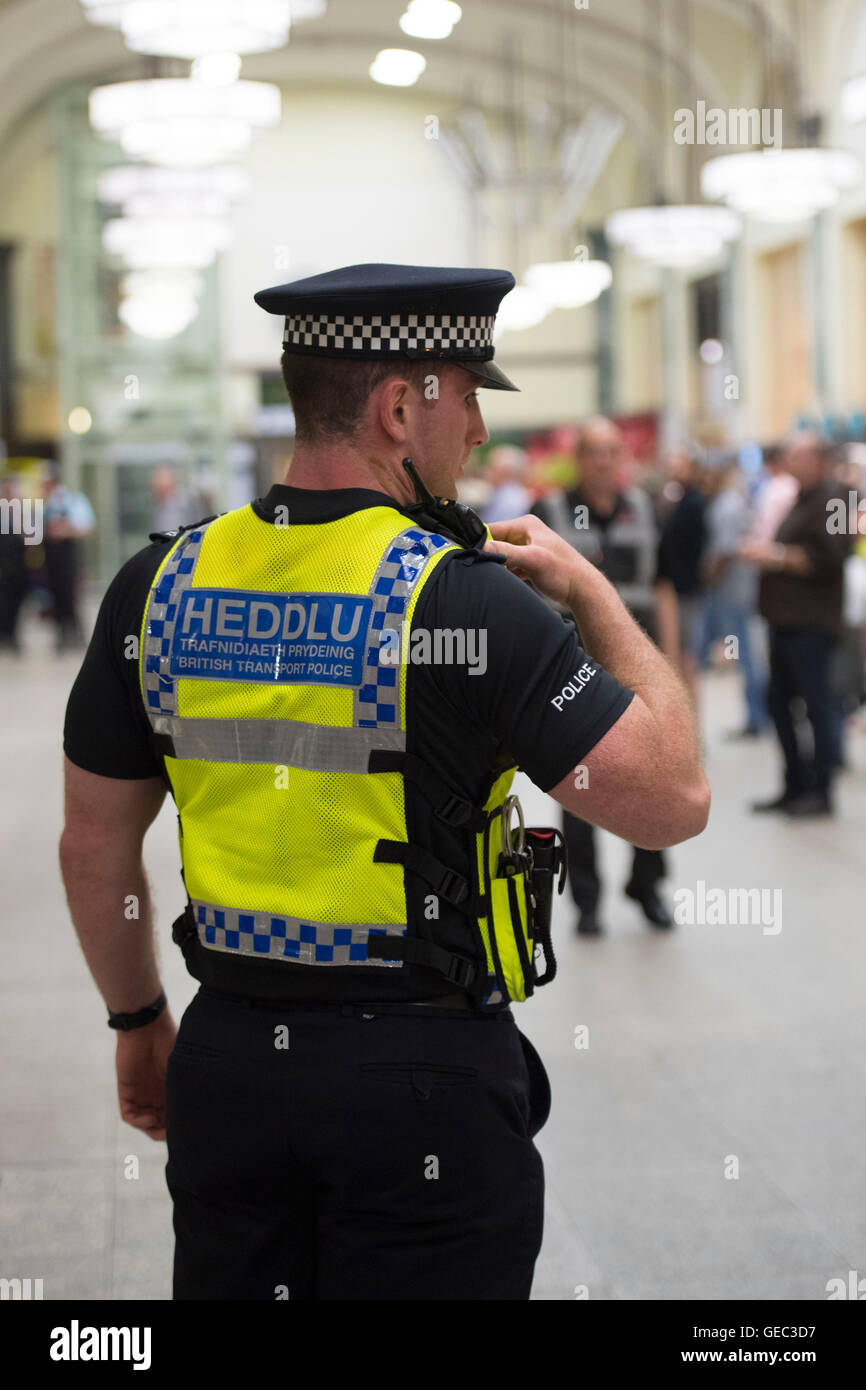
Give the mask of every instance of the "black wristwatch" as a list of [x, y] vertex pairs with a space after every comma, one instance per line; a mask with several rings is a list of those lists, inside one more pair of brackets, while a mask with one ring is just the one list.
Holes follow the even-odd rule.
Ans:
[[151, 1004], [134, 1013], [109, 1013], [108, 1026], [114, 1029], [128, 1031], [148, 1025], [156, 1019], [165, 1007], [167, 1002], [165, 994], [161, 991], [157, 999]]

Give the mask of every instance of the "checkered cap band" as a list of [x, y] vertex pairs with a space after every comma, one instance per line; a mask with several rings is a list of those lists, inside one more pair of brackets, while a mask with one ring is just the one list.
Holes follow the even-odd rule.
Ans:
[[320, 316], [300, 315], [286, 318], [283, 339], [284, 349], [350, 355], [354, 353], [368, 357], [379, 355], [402, 354], [408, 351], [428, 352], [435, 356], [476, 357], [480, 360], [489, 360], [493, 355], [493, 329], [496, 315], [451, 315], [395, 313], [391, 315]]

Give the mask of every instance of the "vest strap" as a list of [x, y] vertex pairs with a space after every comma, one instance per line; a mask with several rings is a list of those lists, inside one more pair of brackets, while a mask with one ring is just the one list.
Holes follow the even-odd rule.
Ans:
[[398, 959], [405, 963], [426, 967], [442, 975], [459, 988], [469, 988], [474, 980], [477, 972], [476, 965], [470, 960], [452, 953], [426, 940], [406, 937], [402, 938], [375, 936], [370, 938], [367, 953], [370, 958], [385, 957], [390, 960]]
[[422, 759], [414, 754], [398, 750], [377, 749], [370, 752], [367, 772], [402, 772], [405, 778], [417, 785], [433, 808], [435, 814], [448, 825], [458, 828], [469, 828], [480, 833], [486, 825], [486, 814], [467, 800], [453, 793], [441, 777]]
[[437, 893], [455, 906], [462, 905], [469, 898], [469, 887], [465, 878], [449, 868], [438, 859], [420, 846], [400, 841], [380, 839], [377, 843], [373, 856], [374, 862], [400, 864], [416, 873], [432, 886]]

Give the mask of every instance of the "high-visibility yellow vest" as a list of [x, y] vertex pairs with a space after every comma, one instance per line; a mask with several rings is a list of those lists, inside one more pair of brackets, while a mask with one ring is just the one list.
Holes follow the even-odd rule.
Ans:
[[[152, 583], [142, 622], [139, 665], [143, 700], [177, 805], [183, 877], [198, 941], [205, 951], [267, 961], [273, 970], [309, 971], [313, 998], [318, 969], [384, 972], [426, 965], [486, 1005], [524, 999], [533, 989], [532, 897], [528, 877], [503, 865], [502, 814], [516, 767], [493, 771], [476, 805], [462, 800], [428, 767], [406, 751], [406, 663], [402, 659], [419, 595], [444, 556], [460, 546], [383, 504], [320, 524], [271, 524], [248, 505], [186, 530], [171, 546]], [[443, 819], [465, 831], [472, 871], [469, 880], [434, 857], [426, 845], [409, 842], [404, 802], [404, 780], [411, 779]], [[445, 951], [436, 940], [436, 921], [425, 922], [429, 937], [409, 928], [404, 874], [408, 868], [466, 917], [465, 952]]]

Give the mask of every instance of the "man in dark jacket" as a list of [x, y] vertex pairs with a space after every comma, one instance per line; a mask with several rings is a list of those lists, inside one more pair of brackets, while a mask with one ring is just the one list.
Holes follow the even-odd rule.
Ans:
[[[752, 805], [755, 811], [781, 810], [794, 817], [832, 814], [831, 781], [834, 764], [833, 703], [829, 678], [831, 658], [842, 631], [843, 570], [852, 537], [838, 525], [838, 486], [829, 476], [827, 452], [817, 435], [806, 434], [796, 437], [787, 451], [787, 468], [799, 484], [798, 496], [770, 542], [745, 542], [740, 553], [761, 569], [759, 608], [769, 625], [770, 671], [768, 702], [785, 761], [785, 788], [776, 798]], [[804, 703], [813, 738], [809, 754], [802, 750], [791, 707], [796, 697]]]

